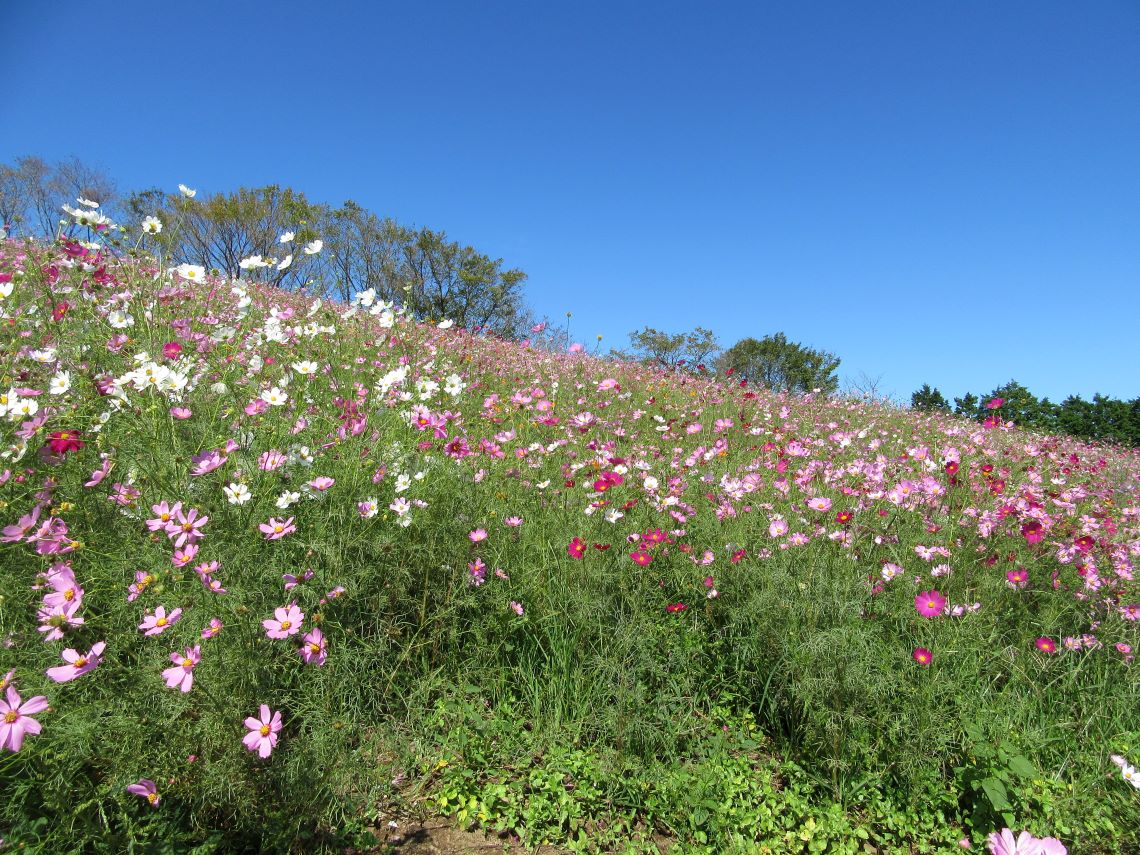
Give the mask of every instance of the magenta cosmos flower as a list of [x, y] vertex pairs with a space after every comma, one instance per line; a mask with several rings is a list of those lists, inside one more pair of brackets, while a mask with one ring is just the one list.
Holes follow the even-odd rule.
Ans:
[[932, 590], [920, 593], [915, 599], [915, 604], [916, 608], [921, 615], [928, 618], [936, 617], [941, 614], [946, 604], [946, 600], [938, 591]]
[[195, 645], [194, 647], [185, 649], [184, 653], [172, 652], [170, 658], [174, 665], [162, 671], [162, 675], [168, 688], [179, 688], [181, 692], [186, 693], [191, 690], [193, 683], [193, 670], [200, 661], [201, 657], [200, 645]]
[[159, 805], [161, 798], [157, 791], [155, 782], [149, 779], [141, 779], [136, 783], [126, 786], [126, 792], [145, 798], [152, 807], [156, 807]]
[[271, 712], [267, 705], [260, 705], [260, 719], [251, 716], [245, 719], [245, 726], [250, 731], [243, 737], [243, 743], [248, 750], [252, 751], [256, 750], [261, 758], [267, 758], [276, 746], [278, 739], [278, 733], [282, 727], [280, 711]]
[[295, 634], [300, 630], [304, 615], [294, 601], [287, 606], [275, 608], [275, 619], [267, 619], [262, 622], [268, 637], [272, 639], [281, 639]]
[[303, 643], [298, 652], [306, 664], [315, 664], [321, 666], [326, 662], [328, 648], [327, 639], [319, 628], [315, 628], [303, 637]]
[[274, 540], [296, 531], [296, 527], [294, 523], [295, 518], [291, 517], [283, 521], [276, 518], [270, 518], [268, 522], [259, 525], [259, 529], [265, 536], [267, 540]]
[[153, 614], [147, 613], [144, 617], [144, 622], [137, 627], [149, 636], [160, 634], [180, 620], [183, 609], [175, 608], [168, 616], [164, 606], [158, 606]]
[[64, 650], [61, 655], [67, 664], [48, 669], [45, 674], [55, 682], [68, 682], [98, 667], [102, 660], [101, 656], [106, 646], [105, 642], [97, 642], [86, 654], [80, 654], [75, 649], [69, 648]]
[[922, 665], [929, 665], [932, 660], [932, 655], [931, 651], [920, 646], [913, 651], [912, 656], [916, 662]]
[[35, 696], [23, 703], [14, 686], [8, 685], [6, 692], [6, 701], [0, 700], [0, 749], [19, 752], [26, 734], [40, 734], [41, 724], [30, 716], [48, 709], [48, 702], [45, 696]]

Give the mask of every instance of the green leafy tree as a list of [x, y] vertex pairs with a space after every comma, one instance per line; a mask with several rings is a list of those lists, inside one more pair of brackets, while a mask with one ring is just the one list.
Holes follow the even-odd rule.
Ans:
[[721, 355], [717, 367], [724, 372], [732, 371], [745, 377], [750, 381], [775, 391], [802, 394], [818, 389], [828, 394], [835, 392], [839, 383], [835, 373], [840, 364], [840, 359], [831, 353], [810, 348], [798, 343], [789, 341], [782, 332], [759, 339], [746, 338], [739, 341]]
[[719, 350], [719, 344], [713, 331], [699, 326], [691, 331], [672, 334], [646, 326], [642, 330], [629, 333], [632, 352], [614, 351], [610, 354], [616, 358], [642, 362], [669, 370], [686, 369], [697, 371], [704, 370], [705, 363]]
[[937, 388], [933, 388], [928, 384], [924, 383], [920, 389], [911, 394], [911, 405], [912, 409], [929, 412], [936, 411], [949, 413], [952, 409], [949, 403]]

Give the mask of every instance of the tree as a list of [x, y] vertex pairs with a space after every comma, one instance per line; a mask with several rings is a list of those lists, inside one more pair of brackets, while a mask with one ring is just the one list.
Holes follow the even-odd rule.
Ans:
[[55, 236], [61, 217], [61, 205], [74, 205], [79, 197], [97, 202], [106, 209], [112, 207], [118, 199], [113, 180], [102, 170], [91, 167], [74, 156], [51, 165], [39, 157], [24, 156], [17, 159], [14, 165], [0, 165], [0, 218], [15, 231], [47, 237]]
[[715, 335], [711, 330], [698, 326], [693, 331], [671, 334], [647, 326], [640, 331], [629, 333], [633, 353], [613, 351], [612, 355], [617, 358], [641, 361], [670, 371], [687, 367], [691, 370], [703, 370], [705, 362], [720, 348]]
[[502, 259], [493, 259], [471, 247], [447, 240], [444, 233], [424, 228], [416, 232], [404, 231], [400, 248], [403, 255], [402, 275], [407, 278], [404, 286], [406, 307], [419, 319], [450, 320], [470, 330], [478, 328], [491, 330], [506, 338], [513, 339], [525, 335], [529, 318], [523, 300], [523, 288], [528, 275], [518, 268], [504, 269]]
[[828, 394], [835, 392], [839, 382], [835, 372], [840, 364], [840, 359], [831, 353], [810, 348], [788, 340], [782, 331], [762, 339], [746, 338], [739, 341], [723, 354], [718, 362], [718, 367], [725, 372], [731, 371], [773, 391], [801, 394], [817, 389]]
[[929, 384], [924, 383], [920, 389], [911, 394], [911, 409], [928, 412], [936, 411], [949, 413], [951, 408], [949, 403], [937, 388], [931, 388]]

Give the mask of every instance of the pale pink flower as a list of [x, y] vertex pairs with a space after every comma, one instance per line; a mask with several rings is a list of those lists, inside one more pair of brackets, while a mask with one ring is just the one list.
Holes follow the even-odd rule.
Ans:
[[224, 626], [221, 620], [217, 618], [211, 618], [209, 624], [201, 632], [201, 639], [207, 639], [215, 637], [221, 630]]
[[45, 674], [55, 682], [68, 682], [88, 672], [93, 670], [101, 664], [102, 654], [107, 644], [101, 641], [97, 643], [85, 654], [80, 654], [77, 650], [70, 648], [65, 649], [61, 655], [66, 664], [48, 669]]
[[268, 522], [259, 525], [260, 531], [265, 535], [267, 540], [275, 540], [295, 531], [294, 516], [283, 521], [276, 518], [270, 518]]
[[308, 482], [308, 486], [312, 489], [319, 492], [324, 492], [333, 486], [336, 480], [327, 476], [320, 476]]
[[273, 471], [286, 463], [287, 457], [284, 453], [278, 450], [269, 450], [260, 455], [258, 459], [258, 464], [260, 470], [267, 471]]
[[193, 670], [200, 661], [201, 657], [200, 645], [195, 645], [194, 647], [185, 649], [184, 653], [172, 652], [170, 658], [174, 665], [162, 671], [162, 676], [168, 688], [179, 688], [181, 692], [186, 693], [191, 690], [193, 683]]
[[165, 531], [174, 522], [175, 516], [181, 512], [182, 503], [178, 502], [171, 506], [165, 501], [159, 503], [151, 506], [152, 511], [156, 516], [145, 521], [149, 531], [153, 532], [161, 530]]
[[321, 666], [325, 663], [327, 656], [327, 639], [319, 628], [315, 628], [303, 637], [303, 643], [298, 652], [306, 664], [314, 664]]
[[478, 528], [469, 533], [469, 539], [474, 543], [480, 542], [486, 539], [488, 535], [484, 529]]
[[252, 751], [256, 750], [261, 758], [268, 758], [271, 752], [276, 746], [278, 739], [278, 733], [282, 728], [281, 715], [280, 711], [272, 712], [268, 706], [263, 703], [260, 707], [260, 718], [250, 717], [245, 718], [245, 726], [250, 731], [243, 737], [243, 743], [248, 750]]
[[268, 619], [261, 621], [268, 637], [272, 639], [281, 639], [296, 634], [301, 628], [301, 624], [305, 616], [295, 602], [285, 606], [276, 608], [274, 614], [276, 619]]
[[0, 750], [19, 752], [26, 734], [37, 735], [41, 730], [41, 724], [30, 716], [48, 710], [49, 704], [45, 696], [36, 696], [22, 702], [13, 685], [9, 685], [6, 690], [6, 701], [0, 700]]
[[153, 614], [148, 612], [144, 616], [144, 622], [137, 627], [149, 636], [161, 634], [180, 620], [183, 610], [176, 607], [168, 616], [164, 606], [158, 606]]
[[45, 633], [43, 641], [54, 641], [63, 637], [64, 629], [81, 625], [86, 621], [76, 614], [81, 604], [78, 600], [74, 600], [64, 605], [40, 608], [37, 613], [37, 619], [40, 623], [38, 631]]

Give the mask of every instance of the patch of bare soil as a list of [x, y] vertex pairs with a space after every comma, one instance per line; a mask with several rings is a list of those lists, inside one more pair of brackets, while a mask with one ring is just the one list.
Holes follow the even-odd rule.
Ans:
[[376, 830], [381, 842], [377, 850], [380, 855], [492, 855], [496, 853], [508, 853], [514, 855], [565, 855], [566, 850], [551, 846], [528, 847], [507, 836], [501, 837], [488, 832], [463, 830], [441, 818], [423, 820], [409, 819], [399, 822], [395, 828], [391, 826]]

